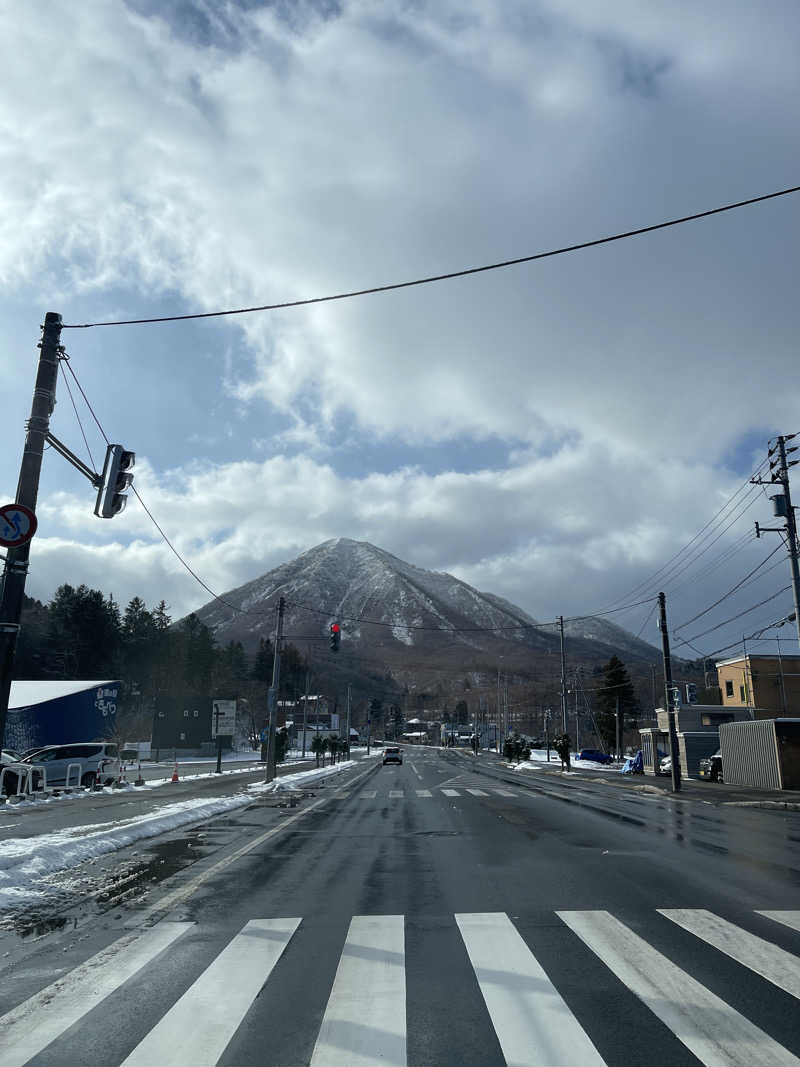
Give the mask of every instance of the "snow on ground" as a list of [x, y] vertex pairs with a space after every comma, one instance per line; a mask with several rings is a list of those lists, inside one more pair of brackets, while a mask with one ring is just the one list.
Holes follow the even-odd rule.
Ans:
[[47, 882], [48, 876], [151, 837], [248, 805], [258, 796], [310, 785], [354, 767], [357, 763], [351, 760], [323, 768], [314, 768], [284, 776], [270, 784], [256, 783], [229, 796], [210, 798], [192, 798], [162, 805], [154, 810], [127, 819], [63, 829], [31, 838], [11, 838], [0, 843], [0, 910], [20, 908], [42, 900], [56, 888]]
[[[618, 774], [622, 766], [622, 761], [611, 764], [603, 764], [589, 760], [579, 760], [574, 752], [571, 756], [572, 770], [587, 770], [614, 773]], [[511, 768], [517, 771], [535, 771], [541, 769], [541, 764], [548, 765], [546, 748], [538, 750], [532, 750], [528, 761], [517, 764], [510, 764]], [[561, 761], [555, 750], [551, 749], [549, 765], [561, 767]]]

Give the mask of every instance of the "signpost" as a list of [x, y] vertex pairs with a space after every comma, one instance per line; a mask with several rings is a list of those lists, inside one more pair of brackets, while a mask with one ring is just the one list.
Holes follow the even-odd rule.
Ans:
[[216, 737], [217, 745], [217, 760], [216, 773], [221, 773], [222, 741], [222, 736], [227, 735], [234, 736], [236, 723], [236, 700], [213, 700], [212, 705], [212, 739]]
[[14, 503], [0, 506], [0, 546], [8, 548], [15, 548], [27, 544], [34, 536], [37, 526], [37, 520], [33, 510], [23, 505]]

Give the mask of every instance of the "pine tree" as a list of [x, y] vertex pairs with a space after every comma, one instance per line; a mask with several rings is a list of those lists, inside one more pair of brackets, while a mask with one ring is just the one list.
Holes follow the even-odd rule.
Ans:
[[596, 701], [598, 710], [597, 719], [598, 730], [607, 747], [614, 749], [616, 743], [616, 719], [617, 697], [619, 701], [620, 725], [621, 736], [626, 728], [635, 728], [638, 720], [639, 704], [624, 663], [616, 655], [603, 668], [604, 676], [603, 685], [598, 689]]

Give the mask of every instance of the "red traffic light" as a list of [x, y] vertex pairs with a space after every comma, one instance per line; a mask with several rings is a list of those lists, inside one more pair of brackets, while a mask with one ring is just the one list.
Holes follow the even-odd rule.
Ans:
[[334, 633], [339, 633], [340, 631], [340, 626], [336, 623], [335, 623], [331, 625], [331, 632]]

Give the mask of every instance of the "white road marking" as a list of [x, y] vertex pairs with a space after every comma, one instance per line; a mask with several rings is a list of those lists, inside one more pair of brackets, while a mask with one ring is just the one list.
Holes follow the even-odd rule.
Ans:
[[657, 909], [660, 913], [686, 930], [800, 1000], [800, 958], [768, 941], [750, 933], [704, 909]]
[[456, 790], [452, 789], [442, 789], [441, 792], [445, 795], [449, 797], [460, 797], [460, 792]]
[[425, 797], [429, 798], [432, 797], [432, 793], [430, 790], [422, 789], [418, 789], [414, 792], [416, 792], [417, 797]]
[[489, 796], [488, 793], [479, 789], [471, 788], [467, 788], [466, 791], [474, 796], [485, 797]]
[[150, 1067], [154, 1064], [173, 1064], [188, 1063], [195, 1067], [214, 1067], [300, 924], [300, 918], [250, 920], [123, 1062], [122, 1067]]
[[602, 961], [675, 1035], [707, 1067], [800, 1067], [800, 1060], [743, 1016], [656, 950], [609, 913], [602, 911], [557, 911], [560, 917]]
[[[320, 808], [328, 802], [328, 797], [322, 797], [295, 814], [285, 817], [282, 822], [225, 856], [197, 875], [178, 886], [154, 904], [140, 912], [129, 925], [140, 926], [155, 914], [166, 911], [187, 899], [204, 883], [245, 855], [311, 812]], [[349, 783], [352, 787], [370, 775], [374, 769], [374, 765]]]
[[513, 791], [498, 789], [494, 789], [493, 792], [499, 796], [508, 797], [515, 797], [517, 793], [511, 792]]
[[800, 932], [800, 911], [779, 911], [763, 910], [756, 913], [782, 924], [796, 931]]
[[126, 935], [0, 1018], [0, 1063], [5, 1067], [21, 1067], [148, 964], [187, 930], [195, 925], [191, 922], [161, 922], [138, 936]]
[[406, 1067], [406, 1010], [404, 917], [400, 915], [384, 916], [354, 916], [351, 922], [311, 1061], [309, 1067]]
[[413, 763], [410, 764], [410, 765], [413, 771], [421, 781], [422, 777], [422, 776]]
[[404, 798], [404, 791], [400, 790], [389, 790], [389, 798]]
[[377, 791], [364, 791], [359, 794], [362, 799], [373, 799], [377, 796]]
[[503, 913], [457, 914], [455, 917], [506, 1062], [514, 1067], [533, 1067], [544, 1064], [550, 1067], [588, 1067], [604, 1063], [596, 1049], [507, 915]]

